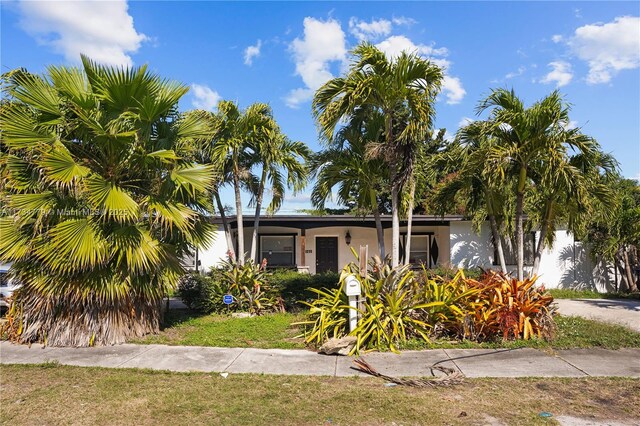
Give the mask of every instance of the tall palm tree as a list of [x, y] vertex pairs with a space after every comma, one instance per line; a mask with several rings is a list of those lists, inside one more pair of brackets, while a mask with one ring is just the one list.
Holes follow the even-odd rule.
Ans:
[[488, 218], [491, 229], [493, 239], [497, 254], [497, 260], [503, 273], [507, 273], [503, 244], [503, 226], [508, 207], [508, 187], [494, 185], [489, 177], [493, 171], [492, 163], [486, 161], [488, 154], [495, 142], [485, 131], [486, 123], [476, 121], [460, 129], [457, 134], [455, 142], [443, 156], [442, 160], [451, 173], [438, 185], [432, 201], [435, 205], [438, 212], [444, 213], [452, 210], [452, 206], [459, 202], [463, 205], [465, 214], [471, 217], [474, 226], [477, 231]]
[[282, 204], [286, 187], [293, 190], [294, 192], [301, 191], [306, 185], [308, 177], [308, 171], [306, 163], [312, 154], [309, 148], [302, 142], [292, 141], [276, 127], [263, 128], [262, 134], [253, 141], [250, 163], [255, 167], [257, 166], [260, 170], [257, 192], [254, 196], [255, 212], [250, 257], [256, 261], [259, 224], [264, 194], [267, 182], [271, 185], [272, 193], [271, 201], [267, 208], [267, 213], [272, 214], [278, 211]]
[[[431, 127], [435, 113], [434, 106], [436, 96], [439, 91], [443, 76], [440, 68], [415, 54], [403, 53], [392, 59], [387, 58], [384, 53], [371, 44], [363, 43], [356, 47], [353, 52], [355, 59], [346, 76], [332, 79], [323, 85], [315, 94], [312, 105], [313, 112], [324, 138], [329, 141], [333, 140], [337, 128], [340, 122], [354, 116], [362, 108], [375, 111], [383, 118], [384, 149], [377, 150], [377, 154], [382, 154], [389, 169], [392, 210], [392, 264], [395, 268], [399, 263], [399, 195], [407, 176], [411, 174], [414, 157], [414, 143], [423, 139]], [[399, 126], [399, 119], [404, 120], [404, 125]]]
[[565, 155], [569, 148], [579, 151], [587, 151], [591, 142], [582, 138], [563, 138], [561, 135], [569, 122], [569, 105], [565, 103], [558, 91], [553, 92], [527, 109], [513, 90], [496, 89], [478, 105], [477, 112], [481, 113], [486, 110], [490, 110], [489, 122], [491, 126], [488, 132], [498, 141], [488, 153], [487, 160], [494, 165], [493, 179], [499, 184], [504, 184], [505, 180], [513, 180], [515, 184], [516, 209], [515, 214], [515, 225], [518, 279], [524, 279], [524, 210], [526, 193], [533, 183], [532, 174], [544, 175], [544, 169], [554, 157]]
[[177, 111], [178, 100], [188, 91], [188, 87], [150, 73], [145, 68], [116, 68], [97, 65], [83, 55], [82, 68], [50, 67], [45, 75], [30, 74], [22, 69], [3, 75], [4, 101], [0, 108], [0, 129], [2, 136], [0, 201], [4, 208], [0, 220], [0, 262], [12, 262], [11, 272], [22, 285], [13, 297], [6, 332], [15, 340], [24, 343], [42, 341], [51, 346], [77, 346], [113, 344], [159, 330], [161, 299], [175, 284], [182, 271], [180, 258], [197, 246], [206, 246], [214, 232], [203, 213], [212, 209], [207, 195], [214, 179], [213, 168], [192, 162], [193, 149], [208, 133], [197, 114], [180, 115]]
[[382, 227], [379, 197], [388, 184], [388, 175], [382, 159], [369, 157], [366, 152], [366, 132], [361, 121], [353, 120], [339, 131], [334, 145], [316, 154], [311, 161], [311, 166], [316, 182], [312, 191], [311, 200], [314, 206], [322, 209], [328, 199], [332, 197], [333, 188], [338, 186], [337, 197], [336, 201], [346, 206], [355, 196], [359, 212], [369, 212], [373, 213], [375, 220], [380, 258], [385, 258], [384, 232]]
[[237, 225], [237, 247], [236, 260], [240, 265], [244, 264], [246, 256], [244, 245], [243, 208], [240, 190], [244, 187], [255, 193], [257, 186], [257, 179], [251, 172], [251, 146], [256, 145], [263, 136], [265, 131], [276, 126], [269, 105], [261, 103], [255, 103], [249, 106], [246, 110], [242, 111], [235, 102], [223, 100], [219, 102], [216, 115], [212, 124], [216, 129], [212, 138], [211, 153], [211, 160], [229, 179], [234, 189]]

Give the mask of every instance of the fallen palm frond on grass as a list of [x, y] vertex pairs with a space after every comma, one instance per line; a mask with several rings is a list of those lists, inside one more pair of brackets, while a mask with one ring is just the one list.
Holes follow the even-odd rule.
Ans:
[[356, 370], [360, 371], [373, 376], [382, 378], [392, 383], [399, 385], [424, 388], [425, 387], [437, 387], [452, 386], [460, 384], [464, 381], [465, 376], [459, 371], [445, 367], [433, 365], [431, 369], [433, 375], [433, 370], [441, 371], [445, 376], [430, 378], [408, 379], [394, 377], [385, 375], [378, 372], [362, 358], [358, 358], [353, 361], [356, 366]]

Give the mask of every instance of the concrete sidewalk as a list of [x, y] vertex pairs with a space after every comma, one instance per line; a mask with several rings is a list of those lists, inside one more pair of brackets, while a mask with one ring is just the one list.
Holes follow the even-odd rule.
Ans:
[[[116, 346], [92, 348], [43, 348], [34, 344], [31, 348], [2, 341], [0, 345], [0, 364], [32, 364], [54, 361], [67, 365], [119, 368], [147, 368], [156, 370], [243, 373], [258, 373], [284, 375], [320, 375], [341, 377], [366, 375], [353, 369], [353, 357], [327, 356], [304, 350], [196, 347], [127, 344]], [[430, 367], [434, 364], [457, 369], [469, 377], [567, 377], [612, 376], [640, 377], [640, 349], [627, 349], [615, 350], [593, 349], [561, 350], [552, 355], [533, 349], [521, 349], [471, 350], [459, 349], [406, 351], [399, 355], [391, 353], [370, 353], [363, 357], [381, 373], [397, 376], [431, 376]]]

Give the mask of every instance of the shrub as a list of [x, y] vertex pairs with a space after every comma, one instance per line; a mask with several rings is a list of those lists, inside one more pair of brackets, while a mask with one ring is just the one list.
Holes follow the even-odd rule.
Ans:
[[340, 278], [340, 274], [331, 272], [313, 275], [305, 273], [301, 273], [291, 270], [281, 269], [273, 272], [268, 278], [269, 285], [273, 290], [277, 290], [284, 301], [287, 311], [298, 310], [302, 308], [301, 302], [310, 302], [318, 295], [309, 288], [321, 289], [319, 288], [335, 289], [339, 286]]
[[177, 294], [189, 309], [204, 313], [209, 313], [221, 311], [224, 306], [222, 299], [225, 292], [220, 283], [210, 276], [201, 275], [197, 273], [189, 273], [180, 278], [178, 284], [178, 290]]
[[553, 319], [554, 309], [550, 306], [554, 299], [542, 288], [534, 287], [535, 279], [519, 281], [494, 271], [485, 272], [478, 280], [466, 277], [462, 269], [451, 279], [437, 277], [430, 278], [428, 272], [414, 273], [406, 265], [393, 269], [387, 264], [375, 259], [370, 263], [370, 271], [366, 277], [360, 277], [357, 266], [352, 263], [343, 268], [338, 288], [309, 289], [318, 296], [316, 300], [305, 303], [310, 309], [309, 320], [299, 324], [306, 325], [305, 336], [307, 344], [319, 345], [331, 337], [341, 337], [349, 333], [348, 319], [350, 307], [343, 290], [346, 278], [351, 275], [359, 279], [363, 294], [358, 310], [360, 317], [357, 328], [351, 334], [357, 338], [354, 353], [364, 350], [387, 348], [395, 352], [398, 346], [413, 338], [429, 340], [429, 336], [441, 334], [480, 341], [504, 339], [552, 338], [555, 327]]
[[278, 292], [270, 288], [267, 280], [268, 274], [266, 270], [266, 264], [256, 265], [250, 260], [243, 265], [233, 262], [226, 262], [221, 270], [221, 278], [223, 287], [226, 288], [228, 293], [234, 295], [234, 303], [229, 307], [232, 309], [246, 311], [254, 315], [260, 315], [266, 312], [284, 312], [284, 304]]

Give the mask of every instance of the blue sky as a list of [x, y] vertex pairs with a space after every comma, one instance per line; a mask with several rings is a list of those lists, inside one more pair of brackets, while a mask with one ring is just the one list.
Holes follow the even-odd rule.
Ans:
[[[513, 87], [528, 104], [559, 88], [573, 106], [570, 122], [598, 140], [605, 151], [612, 152], [619, 161], [623, 176], [640, 178], [640, 2], [474, 2], [348, 2], [160, 2], [142, 1], [84, 2], [27, 2], [2, 0], [0, 63], [3, 71], [18, 67], [42, 72], [48, 64], [77, 63], [81, 51], [105, 63], [139, 65], [145, 63], [164, 76], [185, 82], [193, 88], [181, 102], [181, 109], [211, 108], [219, 98], [237, 100], [242, 107], [257, 101], [270, 103], [282, 128], [291, 138], [304, 141], [315, 150], [320, 148], [310, 110], [309, 96], [327, 79], [340, 73], [348, 64], [348, 51], [361, 40], [370, 40], [391, 55], [403, 49], [415, 50], [446, 68], [446, 80], [437, 107], [436, 125], [453, 135], [463, 121], [474, 118], [474, 106], [493, 87]], [[308, 207], [308, 192], [287, 198], [282, 214]], [[230, 191], [226, 203], [232, 204]]]

